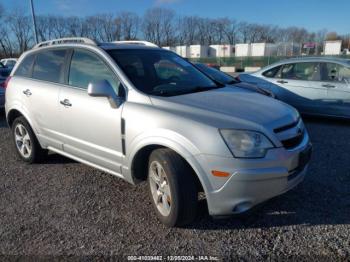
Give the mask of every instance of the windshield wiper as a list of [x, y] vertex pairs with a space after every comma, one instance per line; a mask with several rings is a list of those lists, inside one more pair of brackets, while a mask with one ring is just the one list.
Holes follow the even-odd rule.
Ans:
[[149, 94], [153, 95], [168, 96], [173, 96], [186, 94], [198, 92], [208, 91], [214, 89], [222, 88], [224, 86], [195, 86], [197, 87], [174, 90], [163, 88], [165, 89], [160, 89], [151, 91]]
[[225, 86], [217, 85], [215, 86], [197, 86], [189, 90], [190, 91], [198, 92], [207, 91], [215, 89], [218, 89], [223, 87]]
[[229, 81], [226, 83], [230, 85], [232, 84], [236, 84], [240, 82], [238, 81], [233, 79]]

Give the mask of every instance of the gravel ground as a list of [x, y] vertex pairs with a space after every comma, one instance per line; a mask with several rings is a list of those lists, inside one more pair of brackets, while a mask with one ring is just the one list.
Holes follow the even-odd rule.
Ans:
[[251, 214], [240, 217], [218, 220], [209, 217], [203, 205], [202, 211], [203, 215], [196, 224], [188, 228], [167, 229], [157, 221], [148, 198], [146, 185], [133, 186], [115, 177], [57, 155], [52, 154], [46, 163], [29, 166], [20, 161], [15, 154], [9, 131], [5, 123], [4, 114], [0, 114], [0, 254], [11, 256], [2, 259], [15, 258], [11, 255], [22, 256], [69, 256], [80, 259], [95, 258], [86, 256], [112, 257], [113, 260], [126, 260], [128, 255], [212, 255], [223, 261], [232, 258], [263, 260], [268, 258], [279, 259], [283, 258], [329, 260], [350, 259], [350, 123], [313, 119], [305, 120], [315, 148], [312, 163], [305, 181], [295, 189], [262, 205]]

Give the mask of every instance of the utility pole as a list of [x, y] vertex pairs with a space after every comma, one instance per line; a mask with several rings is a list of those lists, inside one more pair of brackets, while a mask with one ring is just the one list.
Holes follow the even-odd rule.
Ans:
[[33, 27], [34, 34], [35, 38], [36, 44], [38, 44], [38, 37], [37, 33], [36, 20], [34, 11], [33, 0], [30, 0], [31, 10], [32, 15]]

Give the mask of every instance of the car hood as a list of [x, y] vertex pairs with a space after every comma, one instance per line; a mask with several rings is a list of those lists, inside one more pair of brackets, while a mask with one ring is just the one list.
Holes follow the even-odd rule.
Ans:
[[170, 97], [151, 97], [152, 102], [155, 106], [159, 106], [171, 110], [180, 111], [183, 116], [193, 117], [193, 121], [201, 121], [220, 128], [246, 128], [255, 127], [255, 129], [267, 128], [271, 130], [294, 122], [298, 119], [299, 115], [294, 108], [279, 101], [262, 95], [237, 88], [227, 87], [218, 89]]

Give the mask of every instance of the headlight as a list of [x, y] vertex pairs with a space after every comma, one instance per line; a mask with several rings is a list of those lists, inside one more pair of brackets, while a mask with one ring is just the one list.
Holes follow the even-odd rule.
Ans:
[[266, 154], [267, 150], [274, 147], [273, 145], [267, 137], [261, 133], [252, 131], [242, 130], [225, 129], [221, 129], [220, 132], [223, 138], [233, 155], [238, 158], [263, 158]]

